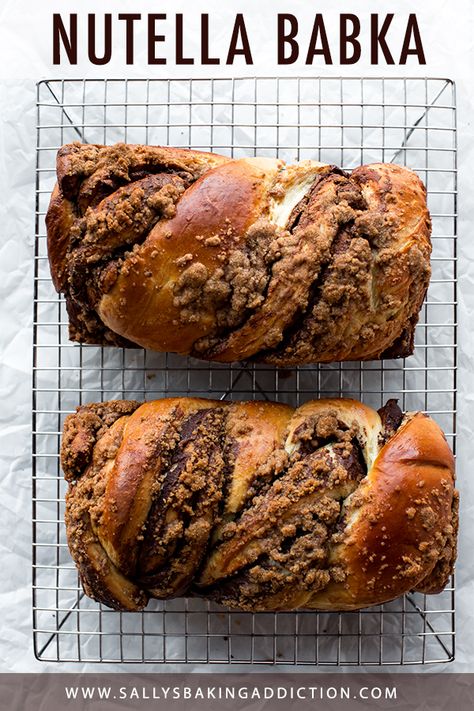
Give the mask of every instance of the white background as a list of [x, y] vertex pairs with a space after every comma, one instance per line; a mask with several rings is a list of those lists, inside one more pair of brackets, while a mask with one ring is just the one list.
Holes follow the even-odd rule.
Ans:
[[[0, 671], [80, 671], [79, 665], [37, 663], [32, 654], [31, 612], [31, 366], [34, 211], [35, 83], [42, 78], [210, 76], [287, 75], [444, 76], [458, 82], [460, 182], [459, 219], [459, 360], [458, 481], [462, 497], [461, 539], [457, 572], [457, 657], [455, 663], [438, 668], [445, 671], [474, 671], [474, 590], [471, 535], [474, 512], [474, 484], [471, 476], [474, 417], [474, 250], [474, 181], [471, 170], [474, 160], [472, 117], [474, 105], [473, 3], [469, 0], [435, 0], [386, 2], [382, 0], [321, 0], [317, 3], [291, 0], [246, 0], [169, 2], [156, 0], [74, 0], [0, 0], [0, 279], [1, 301], [0, 344], [0, 539], [1, 561], [0, 609]], [[104, 67], [90, 66], [83, 51], [78, 67], [52, 67], [51, 13], [79, 12], [81, 45], [86, 46], [84, 18], [88, 12], [168, 12], [168, 20], [163, 26], [168, 38], [162, 47], [169, 65], [147, 67], [145, 42], [137, 31], [135, 66], [125, 66], [122, 26], [117, 25], [112, 62]], [[364, 50], [360, 63], [351, 67], [338, 67], [338, 13], [354, 11], [368, 28], [370, 12], [397, 12], [393, 33], [393, 46], [400, 49], [401, 41], [397, 34], [404, 26], [408, 11], [417, 13], [427, 58], [427, 67], [421, 67], [411, 58], [406, 67], [370, 66], [367, 31], [363, 31]], [[203, 67], [173, 67], [173, 19], [176, 12], [184, 12], [186, 53], [199, 58], [199, 13], [210, 12], [211, 53], [225, 58], [235, 12], [244, 12], [255, 65], [247, 67], [240, 58], [233, 67]], [[327, 68], [319, 62], [308, 68], [302, 62], [290, 67], [277, 67], [275, 38], [276, 12], [291, 12], [300, 18], [302, 48], [306, 46], [315, 11], [324, 13], [335, 64]], [[118, 670], [120, 665], [95, 667], [99, 671]]]

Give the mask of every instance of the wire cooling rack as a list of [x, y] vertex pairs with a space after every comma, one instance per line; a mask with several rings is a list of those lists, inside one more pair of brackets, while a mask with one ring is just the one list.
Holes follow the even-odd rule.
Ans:
[[[33, 610], [35, 654], [40, 660], [77, 661], [321, 665], [360, 665], [421, 664], [454, 659], [454, 583], [438, 596], [411, 594], [388, 604], [354, 613], [235, 613], [199, 600], [153, 601], [144, 613], [121, 613], [108, 610], [84, 596], [67, 548], [63, 520], [65, 487], [60, 470], [58, 454], [63, 418], [79, 404], [113, 398], [155, 399], [168, 395], [187, 394], [234, 399], [266, 398], [297, 404], [318, 396], [352, 396], [378, 408], [390, 397], [397, 397], [404, 410], [421, 409], [433, 415], [446, 432], [449, 443], [455, 448], [456, 374], [456, 116], [454, 84], [446, 79], [410, 79], [249, 78], [228, 80], [44, 81], [38, 85], [37, 132], [36, 249], [34, 313], [33, 470]], [[433, 223], [433, 277], [417, 330], [415, 354], [405, 361], [332, 364], [283, 370], [249, 364], [217, 365], [173, 355], [76, 345], [68, 342], [66, 308], [52, 287], [47, 260], [44, 217], [55, 178], [55, 153], [62, 144], [75, 140], [109, 144], [117, 141], [184, 146], [237, 156], [272, 155], [289, 160], [312, 158], [350, 168], [372, 161], [397, 162], [416, 170], [427, 186]]]

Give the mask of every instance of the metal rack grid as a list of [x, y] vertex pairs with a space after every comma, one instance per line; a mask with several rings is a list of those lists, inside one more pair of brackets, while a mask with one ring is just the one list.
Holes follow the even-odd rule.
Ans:
[[[454, 83], [444, 79], [249, 78], [204, 80], [92, 80], [42, 81], [38, 86], [37, 133], [36, 251], [34, 314], [33, 462], [33, 610], [35, 654], [40, 660], [77, 661], [321, 665], [360, 665], [421, 664], [454, 659], [454, 582], [439, 596], [412, 594], [373, 609], [350, 613], [235, 613], [199, 600], [153, 601], [144, 613], [120, 613], [109, 610], [83, 596], [67, 547], [63, 522], [64, 485], [57, 456], [63, 419], [77, 404], [119, 397], [149, 399], [170, 395], [187, 394], [239, 399], [270, 398], [295, 405], [318, 396], [352, 396], [378, 408], [389, 397], [398, 397], [403, 410], [422, 409], [433, 415], [444, 429], [450, 444], [455, 448], [456, 412], [456, 107]], [[348, 168], [371, 161], [394, 161], [415, 169], [426, 184], [433, 221], [433, 276], [416, 335], [415, 354], [405, 361], [332, 364], [284, 370], [249, 364], [217, 365], [167, 354], [76, 345], [68, 342], [66, 310], [51, 284], [47, 259], [44, 218], [54, 181], [55, 153], [60, 145], [74, 140], [103, 143], [122, 141], [192, 147], [236, 156], [277, 155], [289, 161], [311, 157]]]

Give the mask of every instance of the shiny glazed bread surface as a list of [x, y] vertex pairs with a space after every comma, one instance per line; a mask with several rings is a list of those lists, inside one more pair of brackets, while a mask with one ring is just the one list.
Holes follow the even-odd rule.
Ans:
[[234, 609], [257, 611], [298, 609], [349, 610], [382, 603], [413, 589], [431, 594], [442, 590], [452, 570], [456, 554], [457, 510], [453, 457], [441, 430], [432, 419], [420, 413], [402, 414], [394, 400], [377, 412], [356, 401], [340, 399], [311, 401], [296, 409], [280, 404], [264, 402], [226, 402], [192, 398], [174, 398], [145, 403], [118, 401], [82, 406], [65, 422], [61, 456], [63, 469], [69, 484], [66, 509], [67, 540], [87, 595], [115, 609], [142, 610], [151, 596], [162, 599], [185, 595], [203, 596]]
[[212, 154], [173, 148], [117, 144], [113, 146], [70, 144], [60, 149], [57, 160], [57, 184], [53, 192], [46, 220], [51, 271], [56, 289], [65, 295], [69, 315], [71, 339], [84, 343], [139, 346], [160, 351], [170, 351], [223, 362], [251, 359], [282, 366], [316, 362], [403, 357], [412, 353], [415, 327], [430, 277], [430, 222], [424, 185], [412, 171], [390, 163], [361, 166], [349, 174], [335, 167], [308, 160], [287, 167], [280, 159], [246, 158], [235, 160]]

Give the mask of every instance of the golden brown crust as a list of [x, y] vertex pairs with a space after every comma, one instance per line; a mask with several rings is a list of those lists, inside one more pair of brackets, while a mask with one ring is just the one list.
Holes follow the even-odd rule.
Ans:
[[195, 398], [172, 398], [143, 404], [121, 401], [83, 406], [66, 420], [60, 457], [69, 485], [66, 509], [67, 537], [87, 594], [116, 609], [143, 609], [149, 597], [166, 598], [185, 594], [202, 595], [233, 608], [246, 610], [317, 609], [356, 609], [388, 601], [412, 589], [436, 593], [443, 588], [453, 568], [456, 552], [457, 520], [457, 493], [454, 489], [454, 460], [441, 430], [434, 421], [418, 412], [403, 417], [393, 400], [379, 413], [353, 400], [332, 399], [309, 402], [297, 409], [270, 402], [226, 402]]
[[281, 366], [309, 363], [407, 356], [413, 351], [413, 333], [430, 277], [430, 222], [424, 186], [413, 172], [394, 164], [374, 164], [356, 169], [352, 174], [310, 160], [286, 167], [282, 161], [264, 158], [232, 160], [218, 155], [163, 147], [118, 145], [110, 147], [72, 144], [59, 150], [57, 166], [58, 184], [53, 193], [47, 219], [49, 254], [54, 285], [65, 294], [70, 322], [70, 337], [81, 342], [140, 346], [161, 351], [172, 351], [225, 362], [253, 359]]
[[[408, 589], [429, 589], [425, 581], [429, 580], [457, 524], [457, 515], [453, 508], [453, 483], [454, 459], [436, 423], [418, 412], [402, 425], [388, 443], [383, 447], [365, 481], [345, 504], [344, 517], [346, 525], [343, 541], [332, 549], [331, 564], [344, 567], [347, 576], [342, 584], [333, 582], [325, 592], [324, 600], [320, 593], [311, 600], [311, 606], [318, 608], [330, 605], [334, 595], [343, 610], [376, 604], [385, 599], [393, 599]], [[446, 584], [445, 576], [442, 587]]]
[[[226, 297], [229, 286], [222, 273], [230, 265], [223, 262], [222, 255], [245, 249], [243, 239], [264, 209], [263, 199], [278, 162], [269, 160], [253, 163], [243, 160], [229, 162], [209, 171], [186, 190], [176, 205], [176, 212], [170, 219], [158, 222], [148, 236], [145, 244], [137, 253], [130, 256], [110, 291], [102, 297], [98, 305], [98, 312], [102, 320], [108, 327], [144, 347], [155, 348], [158, 337], [161, 350], [189, 353], [198, 339], [207, 337], [215, 331], [216, 307], [220, 298]], [[186, 319], [185, 328], [179, 321]]]

